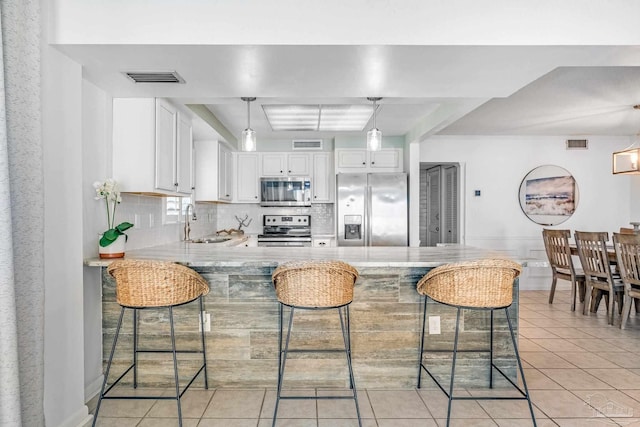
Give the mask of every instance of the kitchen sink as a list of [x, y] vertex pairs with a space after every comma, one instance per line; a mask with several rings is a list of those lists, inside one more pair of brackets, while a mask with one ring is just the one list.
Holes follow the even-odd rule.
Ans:
[[195, 239], [190, 240], [189, 243], [222, 243], [228, 241], [232, 239], [231, 237], [226, 237], [218, 236], [218, 237]]

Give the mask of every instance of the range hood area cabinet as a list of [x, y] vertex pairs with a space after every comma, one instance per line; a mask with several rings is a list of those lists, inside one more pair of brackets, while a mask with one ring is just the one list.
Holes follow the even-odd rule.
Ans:
[[193, 188], [193, 151], [191, 114], [164, 99], [156, 98], [113, 98], [113, 176], [119, 183], [122, 192], [165, 196], [189, 196]]
[[[236, 187], [234, 202], [239, 203], [260, 203], [260, 177], [283, 177], [290, 176], [311, 177], [312, 203], [334, 203], [334, 196], [335, 178], [332, 152], [300, 153], [266, 152], [255, 152], [251, 153], [235, 153], [236, 165], [235, 171]], [[199, 186], [198, 179], [195, 187]]]
[[233, 201], [233, 177], [234, 173], [233, 162], [233, 156], [231, 151], [224, 142], [218, 141], [194, 141], [195, 175], [195, 202], [229, 202]]
[[403, 172], [403, 150], [400, 148], [389, 148], [376, 151], [370, 151], [363, 149], [342, 148], [335, 150], [335, 155], [336, 173], [366, 173], [389, 172]]
[[304, 153], [261, 153], [262, 163], [262, 176], [265, 177], [311, 176], [311, 164], [312, 154]]

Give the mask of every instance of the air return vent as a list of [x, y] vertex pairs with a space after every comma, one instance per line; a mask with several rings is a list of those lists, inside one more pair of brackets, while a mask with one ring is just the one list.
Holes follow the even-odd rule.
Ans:
[[323, 139], [315, 139], [313, 140], [293, 140], [292, 149], [295, 150], [322, 150], [323, 143]]
[[570, 139], [566, 140], [566, 149], [569, 150], [584, 149], [588, 149], [588, 140], [584, 139]]
[[149, 72], [124, 72], [125, 75], [135, 83], [185, 83], [184, 79], [175, 71], [151, 71]]

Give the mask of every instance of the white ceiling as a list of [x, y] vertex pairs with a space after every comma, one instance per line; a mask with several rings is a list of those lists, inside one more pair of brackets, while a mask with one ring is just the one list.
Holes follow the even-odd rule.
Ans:
[[[632, 135], [640, 132], [640, 111], [631, 109], [632, 105], [640, 103], [640, 48], [633, 46], [621, 47], [589, 46], [218, 46], [170, 45], [58, 45], [59, 49], [83, 66], [84, 76], [115, 97], [155, 96], [172, 98], [183, 104], [204, 104], [234, 136], [246, 128], [246, 105], [239, 97], [254, 96], [258, 99], [252, 103], [251, 124], [260, 139], [334, 137], [334, 132], [272, 132], [262, 112], [261, 104], [370, 104], [366, 97], [382, 96], [376, 123], [385, 135], [407, 135], [411, 140], [422, 139], [434, 134], [505, 135]], [[186, 84], [136, 84], [127, 79], [122, 71], [175, 70], [186, 80]], [[198, 122], [194, 131], [198, 138], [217, 137], [221, 134]]]

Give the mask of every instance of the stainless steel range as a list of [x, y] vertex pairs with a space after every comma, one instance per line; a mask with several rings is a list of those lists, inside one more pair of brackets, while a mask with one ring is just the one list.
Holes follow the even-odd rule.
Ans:
[[311, 230], [310, 225], [311, 219], [310, 215], [264, 215], [263, 220], [263, 234], [258, 235], [258, 246], [265, 247], [285, 246], [292, 247], [311, 247]]

